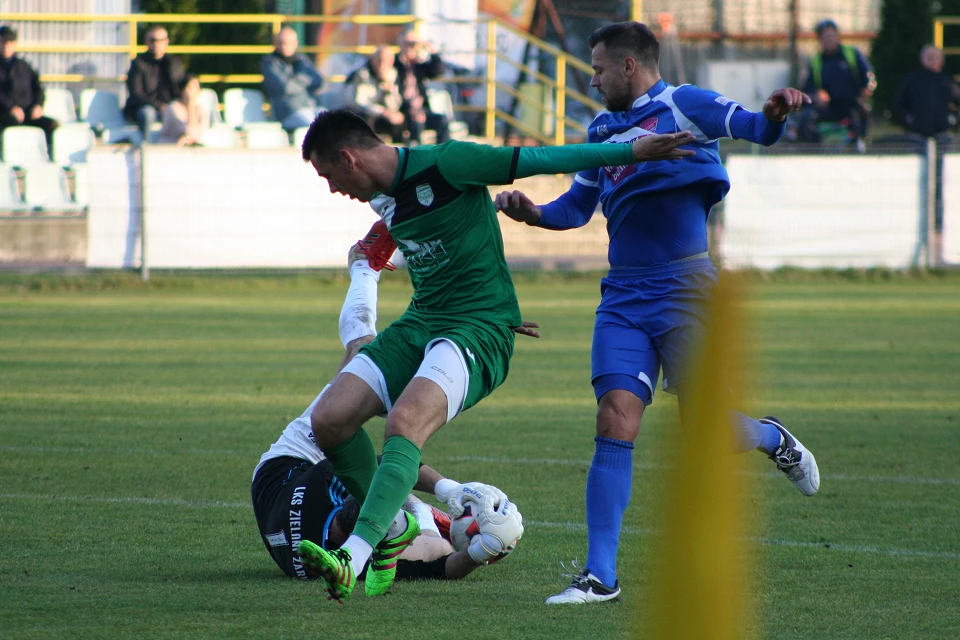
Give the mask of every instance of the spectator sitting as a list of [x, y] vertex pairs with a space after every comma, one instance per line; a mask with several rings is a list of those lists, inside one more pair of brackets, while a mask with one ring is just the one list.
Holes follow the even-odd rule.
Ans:
[[165, 55], [169, 41], [167, 30], [163, 26], [155, 25], [149, 28], [146, 33], [147, 52], [140, 54], [131, 62], [126, 81], [128, 96], [123, 112], [126, 119], [137, 123], [145, 140], [148, 140], [153, 126], [160, 119], [170, 103], [176, 98], [178, 88], [185, 73], [184, 66], [179, 59]]
[[56, 120], [43, 115], [44, 93], [37, 73], [25, 60], [15, 55], [18, 38], [17, 32], [9, 26], [1, 26], [0, 31], [0, 105], [0, 131], [6, 127], [21, 125], [40, 127], [45, 133], [48, 150], [52, 148], [52, 135], [58, 124]]
[[284, 27], [276, 36], [275, 51], [262, 59], [263, 89], [271, 105], [274, 118], [280, 122], [285, 130], [291, 131], [297, 128], [310, 125], [317, 113], [324, 110], [320, 107], [317, 95], [324, 83], [323, 78], [306, 56], [296, 52], [299, 44], [297, 32], [289, 27]]
[[170, 103], [164, 112], [162, 128], [158, 134], [157, 142], [164, 144], [176, 144], [180, 146], [195, 146], [199, 144], [202, 137], [209, 127], [210, 115], [207, 108], [200, 100], [201, 87], [198, 77], [194, 74], [187, 73], [182, 79], [179, 86], [179, 99]]
[[960, 102], [960, 89], [952, 76], [942, 71], [944, 58], [942, 50], [933, 45], [926, 45], [921, 51], [920, 60], [923, 67], [908, 74], [897, 89], [892, 106], [894, 120], [911, 132], [924, 138], [934, 137], [941, 141], [949, 139], [949, 128], [956, 123], [955, 112]]
[[394, 65], [396, 55], [388, 48], [380, 45], [370, 57], [365, 65], [354, 71], [349, 75], [345, 83], [345, 92], [359, 114], [366, 118], [376, 133], [390, 133], [393, 143], [402, 143], [406, 132], [406, 117], [402, 111], [403, 101], [397, 82], [397, 71]]
[[436, 143], [443, 143], [450, 139], [449, 122], [445, 115], [431, 112], [427, 103], [425, 81], [440, 76], [445, 70], [445, 66], [432, 43], [417, 39], [413, 32], [408, 31], [399, 38], [400, 51], [395, 60], [394, 66], [397, 71], [397, 85], [403, 100], [402, 110], [406, 118], [406, 126], [410, 133], [409, 144], [414, 145], [419, 144], [421, 131], [425, 128], [435, 130], [437, 134]]
[[825, 20], [817, 24], [815, 30], [821, 44], [822, 51], [812, 57], [808, 66], [806, 82], [802, 90], [813, 99], [813, 104], [800, 112], [799, 137], [806, 142], [820, 142], [820, 136], [817, 126], [817, 122], [842, 122], [848, 126], [848, 140], [856, 144], [858, 151], [864, 152], [868, 126], [868, 110], [865, 102], [875, 89], [876, 83], [872, 68], [862, 53], [854, 47], [841, 44], [836, 23], [831, 20]]

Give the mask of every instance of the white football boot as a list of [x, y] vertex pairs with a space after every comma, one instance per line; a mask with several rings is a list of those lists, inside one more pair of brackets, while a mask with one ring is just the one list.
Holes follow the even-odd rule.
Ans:
[[592, 574], [585, 570], [579, 570], [574, 561], [573, 568], [578, 573], [566, 573], [572, 580], [569, 586], [560, 593], [549, 597], [545, 600], [545, 604], [576, 604], [595, 603], [613, 601], [619, 601], [621, 597], [621, 590], [618, 583], [611, 588], [604, 585]]
[[799, 442], [783, 425], [778, 419], [772, 416], [767, 416], [760, 419], [759, 422], [775, 426], [781, 434], [781, 445], [769, 457], [796, 487], [802, 493], [807, 496], [812, 496], [818, 491], [820, 484], [819, 470], [814, 455]]

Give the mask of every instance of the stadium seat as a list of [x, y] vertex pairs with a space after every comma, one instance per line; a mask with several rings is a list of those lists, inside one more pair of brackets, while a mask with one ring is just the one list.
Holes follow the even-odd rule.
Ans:
[[451, 138], [456, 139], [465, 139], [469, 133], [467, 124], [461, 121], [455, 120], [456, 114], [450, 94], [446, 89], [430, 88], [427, 91], [427, 100], [430, 111], [441, 114], [446, 115], [448, 119]]
[[2, 139], [3, 159], [4, 163], [16, 166], [33, 163], [47, 162], [50, 160], [44, 131], [38, 127], [26, 126], [13, 126], [3, 129]]
[[295, 129], [293, 133], [293, 145], [298, 149], [302, 148], [303, 141], [307, 133], [309, 127], [300, 127]]
[[115, 93], [93, 89], [86, 89], [81, 92], [80, 101], [80, 119], [88, 123], [94, 130], [103, 132], [103, 140], [110, 143], [127, 141], [138, 145], [142, 140], [142, 135], [137, 127], [126, 122], [121, 111], [118, 97]]
[[210, 117], [209, 125], [219, 124], [223, 122], [223, 119], [219, 109], [219, 99], [215, 91], [210, 88], [202, 88], [200, 96], [201, 103], [205, 105], [209, 111]]
[[225, 124], [218, 124], [210, 127], [200, 140], [200, 144], [209, 148], [236, 148], [239, 144], [239, 137], [237, 132], [231, 125]]
[[21, 199], [16, 183], [16, 178], [10, 165], [4, 164], [0, 164], [0, 211], [9, 212], [22, 212], [30, 209]]
[[250, 149], [271, 149], [288, 147], [290, 143], [288, 135], [277, 123], [277, 127], [259, 127], [245, 128], [246, 134], [246, 146]]
[[66, 175], [63, 169], [54, 163], [47, 162], [28, 165], [23, 167], [24, 175], [24, 195], [27, 206], [34, 210], [71, 213], [79, 213], [83, 208], [73, 201], [70, 196]]
[[61, 88], [44, 88], [45, 97], [43, 107], [43, 114], [58, 121], [61, 125], [78, 121], [75, 103], [73, 95], [69, 90]]
[[250, 123], [267, 122], [268, 120], [263, 109], [265, 102], [264, 94], [260, 90], [245, 88], [231, 88], [224, 91], [224, 121], [228, 124], [235, 127], [241, 127]]
[[90, 177], [88, 165], [84, 163], [80, 164], [73, 164], [70, 168], [74, 175], [74, 195], [73, 200], [80, 206], [85, 208], [89, 207], [90, 201]]
[[61, 125], [54, 131], [53, 140], [53, 161], [57, 164], [63, 166], [86, 162], [87, 153], [95, 145], [95, 134], [86, 123], [75, 122]]

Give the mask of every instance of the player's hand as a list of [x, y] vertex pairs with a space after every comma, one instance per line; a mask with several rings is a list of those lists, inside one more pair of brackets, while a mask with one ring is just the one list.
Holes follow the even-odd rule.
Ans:
[[508, 500], [504, 499], [499, 502], [495, 508], [488, 502], [481, 506], [475, 514], [476, 521], [479, 526], [480, 534], [474, 536], [467, 550], [470, 557], [478, 564], [484, 564], [502, 559], [512, 552], [523, 533], [522, 516], [516, 506]]
[[495, 196], [494, 201], [496, 210], [502, 212], [508, 217], [516, 221], [525, 223], [531, 226], [535, 226], [541, 217], [541, 209], [532, 202], [525, 194], [520, 191], [503, 191]]
[[773, 92], [764, 105], [762, 110], [765, 117], [772, 122], [784, 122], [788, 114], [794, 112], [799, 111], [805, 104], [811, 104], [811, 98], [804, 93], [796, 89], [790, 88], [785, 88]]
[[540, 338], [541, 336], [540, 332], [535, 330], [539, 328], [539, 323], [529, 321], [523, 321], [521, 327], [514, 327], [513, 331], [519, 335], [523, 335], [535, 338]]
[[434, 491], [437, 499], [445, 503], [452, 518], [460, 517], [464, 512], [464, 502], [471, 502], [479, 506], [487, 505], [491, 509], [495, 509], [501, 501], [507, 500], [507, 496], [500, 490], [492, 486], [477, 482], [461, 484], [449, 479], [443, 479], [436, 483]]
[[680, 149], [681, 146], [695, 143], [695, 136], [687, 130], [679, 133], [649, 135], [640, 137], [633, 141], [632, 146], [634, 159], [638, 162], [678, 159], [694, 155], [694, 151], [690, 149]]

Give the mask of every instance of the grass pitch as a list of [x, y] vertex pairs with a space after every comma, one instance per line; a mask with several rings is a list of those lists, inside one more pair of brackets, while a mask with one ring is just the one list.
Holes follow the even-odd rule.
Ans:
[[[158, 277], [147, 287], [123, 275], [79, 278], [0, 277], [0, 638], [421, 638], [627, 638], [648, 606], [649, 541], [655, 539], [663, 436], [675, 427], [675, 402], [661, 393], [649, 410], [637, 445], [633, 498], [625, 523], [620, 570], [626, 600], [610, 606], [547, 608], [541, 600], [565, 585], [559, 562], [585, 556], [583, 492], [592, 446], [595, 405], [589, 383], [589, 353], [598, 276], [518, 276], [518, 289], [525, 318], [541, 322], [542, 340], [519, 338], [510, 378], [493, 396], [446, 427], [426, 446], [423, 461], [462, 481], [482, 480], [503, 488], [523, 511], [527, 529], [515, 555], [458, 583], [406, 583], [376, 601], [359, 594], [342, 607], [326, 601], [318, 584], [290, 581], [276, 569], [260, 543], [249, 502], [249, 477], [260, 455], [328, 380], [343, 353], [335, 328], [346, 282], [342, 277]], [[778, 638], [957, 638], [960, 620], [960, 277], [935, 278], [780, 277], [755, 283], [749, 305], [756, 365], [749, 413], [778, 415], [817, 456], [823, 477], [819, 495], [805, 499], [759, 454], [750, 455], [751, 506], [756, 515], [753, 621], [743, 636]], [[387, 274], [381, 287], [381, 327], [404, 309], [411, 292], [403, 274]], [[383, 422], [375, 419], [368, 427], [379, 443]], [[710, 473], [711, 452], [699, 452], [705, 473]]]

